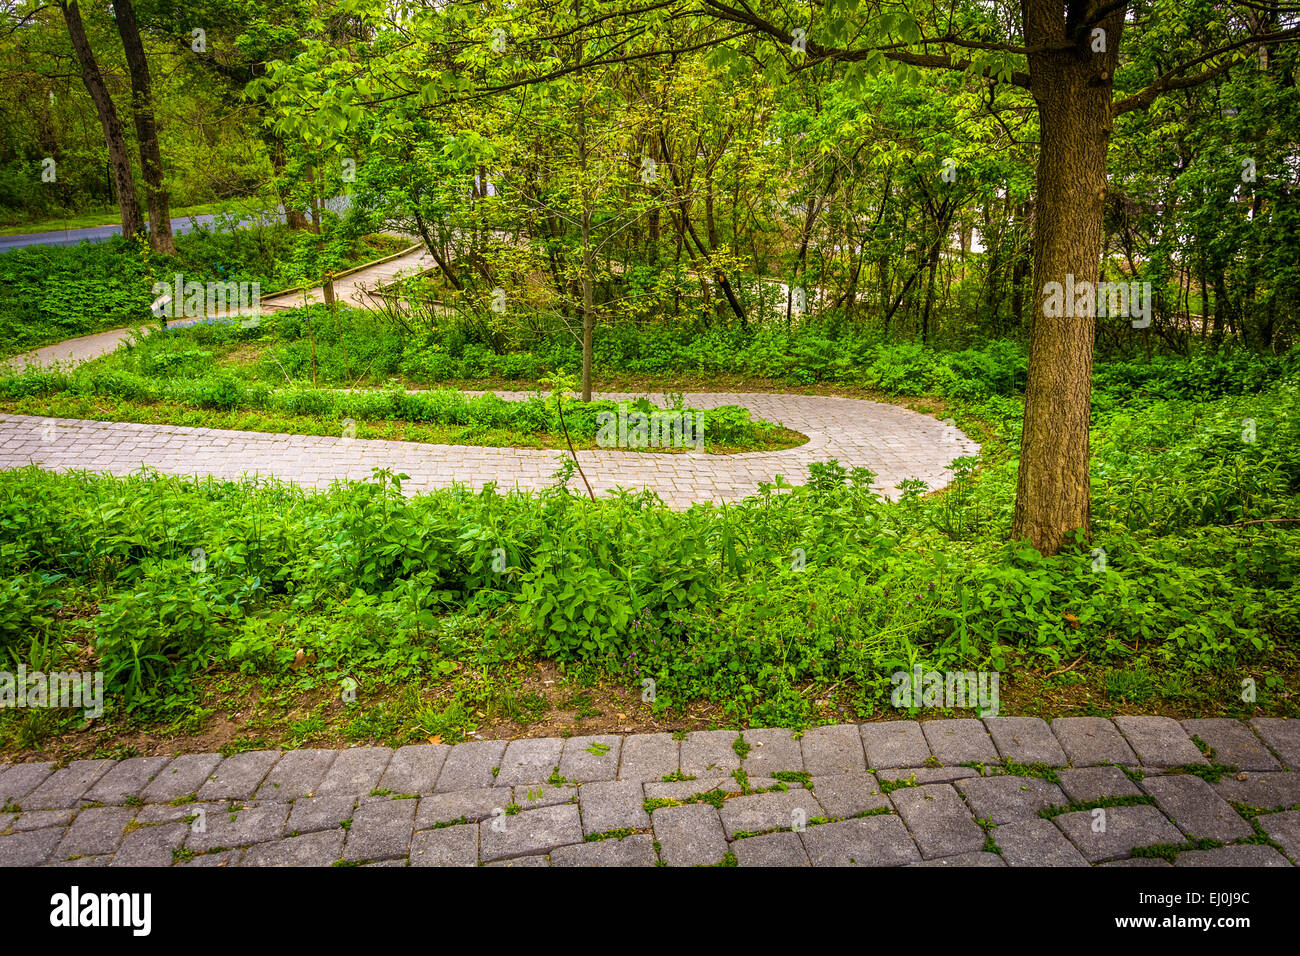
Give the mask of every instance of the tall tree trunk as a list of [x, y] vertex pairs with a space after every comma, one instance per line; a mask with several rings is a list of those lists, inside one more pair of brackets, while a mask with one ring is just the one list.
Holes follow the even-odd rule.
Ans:
[[152, 105], [150, 72], [131, 0], [115, 0], [113, 8], [118, 31], [122, 39], [132, 87], [132, 111], [136, 130], [149, 219], [149, 237], [151, 248], [156, 252], [173, 255], [176, 251], [170, 223], [169, 197], [163, 182], [163, 171], [156, 123]]
[[1068, 24], [1061, 14], [1061, 0], [1025, 0], [1025, 38], [1029, 48], [1074, 39], [1072, 48], [1032, 53], [1029, 57], [1031, 90], [1037, 105], [1041, 128], [1034, 235], [1034, 306], [1013, 537], [1028, 540], [1043, 554], [1056, 554], [1074, 531], [1088, 532], [1090, 499], [1089, 476], [1090, 395], [1095, 331], [1095, 296], [1084, 296], [1070, 307], [1048, 309], [1047, 283], [1097, 283], [1102, 244], [1102, 213], [1106, 190], [1106, 156], [1112, 128], [1112, 81], [1125, 13], [1123, 6], [1107, 15], [1099, 25], [1104, 31], [1105, 53], [1093, 49], [1095, 38], [1086, 24]]
[[[591, 244], [591, 229], [593, 198], [588, 171], [589, 147], [587, 136], [585, 101], [586, 95], [585, 78], [580, 70], [578, 76], [577, 142], [582, 183], [581, 188], [582, 207], [581, 214], [582, 269], [581, 284], [582, 306], [582, 402], [592, 401], [592, 376], [595, 318], [593, 296], [594, 271]], [[581, 59], [582, 52], [580, 44], [576, 56]], [[575, 1], [575, 12], [579, 7]]]
[[90, 46], [77, 2], [64, 2], [60, 1], [60, 5], [80, 68], [83, 81], [95, 105], [104, 135], [119, 204], [123, 235], [129, 238], [139, 236], [143, 231], [144, 225], [136, 195], [130, 160], [118, 115]]

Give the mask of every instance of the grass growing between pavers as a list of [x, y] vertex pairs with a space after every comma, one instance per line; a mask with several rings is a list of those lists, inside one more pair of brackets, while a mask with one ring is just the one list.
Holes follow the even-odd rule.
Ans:
[[1132, 848], [1131, 853], [1132, 858], [1150, 858], [1163, 859], [1171, 863], [1175, 862], [1179, 853], [1196, 850], [1216, 849], [1225, 846], [1224, 842], [1208, 839], [1187, 840], [1180, 844], [1156, 844]]
[[1086, 801], [1072, 801], [1068, 804], [1046, 807], [1038, 811], [1038, 816], [1049, 820], [1067, 813], [1128, 806], [1156, 806], [1155, 798], [1145, 794], [1138, 795], [1115, 796]]
[[585, 834], [584, 842], [602, 842], [608, 840], [621, 840], [633, 835], [653, 833], [652, 828], [618, 828], [618, 829], [597, 833]]
[[1039, 778], [1058, 785], [1061, 783], [1059, 776], [1059, 768], [1041, 762], [1023, 763], [1010, 759], [1004, 758], [999, 763], [967, 762], [958, 765], [975, 770], [980, 776], [1001, 775]]
[[894, 780], [879, 780], [880, 793], [887, 795], [900, 789], [917, 787], [918, 785], [916, 774], [912, 773], [909, 777], [900, 777]]
[[1270, 836], [1260, 823], [1260, 818], [1290, 811], [1300, 811], [1300, 804], [1269, 810], [1233, 802], [1232, 807], [1238, 814], [1250, 824], [1254, 832], [1252, 836], [1236, 841], [1237, 844], [1265, 845], [1270, 846], [1285, 857], [1294, 865], [1300, 865], [1300, 859], [1291, 857], [1285, 848]]
[[775, 833], [790, 832], [802, 832], [807, 829], [819, 826], [851, 820], [882, 816], [896, 815], [894, 810], [889, 807], [880, 807], [861, 811], [847, 816], [818, 815], [808, 818], [802, 830], [792, 826], [779, 826], [756, 831], [735, 831], [731, 836], [732, 842]]
[[779, 780], [769, 787], [755, 788], [751, 787], [747, 777], [742, 770], [734, 775], [738, 785], [734, 790], [725, 788], [720, 785], [710, 790], [679, 798], [647, 798], [642, 805], [647, 815], [658, 809], [696, 804], [706, 804], [719, 810], [726, 800], [737, 797], [774, 792], [788, 792], [790, 788], [787, 783]]
[[[1271, 847], [1294, 865], [1296, 861], [1289, 857], [1284, 847], [1270, 837], [1258, 821], [1260, 816], [1266, 817], [1275, 812], [1285, 812], [1288, 808], [1271, 811], [1234, 802], [1230, 804], [1235, 812], [1249, 823], [1255, 832], [1249, 837], [1228, 841], [1190, 836], [1180, 843], [1158, 843], [1132, 847], [1129, 853], [1130, 857], [1161, 859], [1174, 864], [1181, 853], [1217, 849], [1231, 846], [1264, 845]], [[1050, 820], [1068, 813], [1131, 806], [1157, 806], [1154, 797], [1144, 794], [1112, 797], [1086, 801], [1072, 801], [1068, 804], [1043, 808], [1038, 813], [1039, 817]], [[986, 821], [975, 820], [985, 828], [991, 844], [996, 827], [985, 826]], [[1174, 768], [1166, 773], [1180, 773], [1184, 768]], [[1000, 848], [991, 851], [1001, 853]]]

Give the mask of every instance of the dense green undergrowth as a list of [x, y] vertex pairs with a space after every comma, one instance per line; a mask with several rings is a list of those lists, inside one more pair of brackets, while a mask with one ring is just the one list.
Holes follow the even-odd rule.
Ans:
[[[0, 356], [10, 355], [72, 337], [154, 320], [150, 310], [154, 282], [172, 283], [177, 272], [188, 282], [258, 283], [263, 296], [300, 284], [309, 273], [304, 269], [315, 251], [316, 236], [275, 225], [216, 232], [205, 228], [175, 237], [177, 252], [173, 257], [154, 254], [141, 244], [119, 238], [73, 246], [34, 245], [0, 254]], [[346, 267], [381, 257], [402, 246], [404, 241], [381, 235], [347, 241], [339, 252]]]
[[[882, 503], [870, 490], [870, 474], [821, 463], [793, 493], [773, 487], [739, 505], [670, 511], [647, 493], [593, 503], [560, 487], [535, 495], [451, 490], [407, 498], [391, 474], [313, 494], [274, 484], [179, 480], [149, 475], [120, 479], [23, 471], [0, 474], [0, 641], [11, 655], [47, 660], [91, 646], [117, 700], [144, 717], [190, 697], [194, 675], [241, 668], [251, 674], [283, 674], [300, 649], [316, 656], [310, 673], [328, 679], [371, 672], [385, 679], [446, 676], [472, 645], [505, 657], [546, 658], [657, 685], [656, 710], [673, 710], [699, 698], [719, 702], [738, 721], [796, 724], [809, 719], [816, 690], [848, 687], [860, 715], [888, 701], [889, 673], [918, 663], [949, 670], [1057, 668], [1080, 657], [1203, 680], [1209, 675], [1260, 675], [1260, 705], [1277, 706], [1275, 664], [1292, 660], [1300, 628], [1300, 525], [1278, 519], [1300, 519], [1300, 400], [1295, 382], [1276, 378], [1252, 394], [1131, 401], [1132, 373], [1102, 365], [1093, 442], [1093, 539], [1052, 558], [1008, 540], [1014, 496], [1019, 401], [1001, 396], [955, 404], [959, 422], [982, 422], [988, 454], [981, 469], [964, 460], [949, 491], [924, 498], [915, 487], [897, 504]], [[1148, 375], [1141, 388], [1174, 391], [1183, 385]]]
[[[533, 383], [553, 373], [576, 373], [581, 367], [581, 350], [569, 335], [531, 336], [459, 317], [442, 317], [427, 327], [403, 318], [341, 308], [335, 316], [321, 305], [264, 315], [256, 328], [214, 322], [176, 330], [164, 339], [143, 342], [98, 360], [93, 366], [148, 377], [232, 378], [248, 385], [381, 386], [395, 380], [418, 385], [485, 380]], [[718, 326], [606, 326], [597, 331], [593, 358], [595, 374], [603, 378], [636, 377], [659, 381], [688, 378], [703, 382], [719, 374], [804, 385], [824, 383], [870, 389], [897, 396], [937, 395], [971, 403], [1023, 393], [1028, 355], [1018, 341], [997, 340], [961, 350], [929, 348], [915, 342], [885, 342], [878, 330], [834, 318], [803, 322], [788, 329], [775, 322], [743, 329]], [[1280, 378], [1300, 374], [1300, 348], [1276, 355], [1225, 349], [1130, 359], [1112, 357], [1096, 367], [1094, 407], [1102, 409], [1140, 399], [1210, 399], [1232, 394], [1255, 394]]]
[[[969, 401], [1022, 394], [1027, 379], [1027, 354], [1022, 343], [999, 339], [964, 348], [939, 348], [889, 340], [879, 327], [850, 321], [833, 312], [792, 326], [769, 322], [744, 328], [722, 325], [662, 324], [601, 326], [594, 339], [593, 369], [601, 377], [636, 376], [658, 381], [673, 377], [723, 374], [807, 385], [826, 383], [866, 388], [903, 396], [937, 395]], [[363, 374], [378, 382], [396, 376], [421, 384], [482, 379], [534, 381], [554, 371], [574, 373], [582, 366], [579, 344], [559, 330], [500, 324], [471, 317], [439, 317], [427, 327], [378, 315], [356, 313], [337, 330], [321, 315], [315, 322], [317, 364], [322, 380], [350, 382]], [[1137, 397], [1201, 399], [1257, 392], [1279, 377], [1300, 372], [1300, 349], [1277, 355], [1228, 350], [1125, 360], [1114, 356], [1097, 368], [1097, 393], [1124, 401]], [[259, 376], [305, 376], [310, 369], [309, 310], [273, 317], [259, 337], [263, 348], [252, 368]]]
[[[193, 366], [206, 364], [211, 354], [193, 351], [168, 356], [179, 360], [152, 375], [109, 368], [81, 368], [69, 372], [34, 370], [0, 378], [0, 404], [18, 414], [226, 428], [272, 432], [370, 438], [395, 438], [425, 442], [507, 446], [564, 447], [570, 439], [578, 447], [596, 447], [604, 426], [606, 446], [611, 446], [620, 419], [662, 411], [645, 398], [624, 405], [608, 400], [581, 402], [565, 396], [562, 411], [554, 394], [537, 393], [509, 401], [494, 394], [468, 395], [455, 390], [407, 391], [396, 388], [348, 391], [298, 385], [276, 389], [262, 382], [250, 383], [225, 372], [195, 375]], [[634, 435], [646, 451], [699, 448], [719, 452], [770, 450], [800, 444], [807, 438], [769, 422], [753, 419], [748, 410], [734, 405], [688, 410], [679, 395], [666, 404], [671, 414], [689, 414], [690, 430], [651, 435], [647, 419], [644, 435]]]

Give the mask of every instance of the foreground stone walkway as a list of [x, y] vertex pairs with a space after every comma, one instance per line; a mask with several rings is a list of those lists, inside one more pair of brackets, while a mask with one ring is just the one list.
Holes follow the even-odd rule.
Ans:
[[[89, 470], [125, 476], [147, 465], [167, 474], [237, 478], [247, 475], [272, 476], [309, 487], [323, 487], [338, 479], [369, 479], [375, 466], [410, 475], [403, 489], [415, 493], [462, 483], [476, 490], [493, 481], [502, 492], [512, 489], [540, 490], [550, 485], [562, 451], [449, 445], [273, 434], [240, 431], [3, 415], [0, 419], [0, 468], [11, 469], [35, 463], [52, 470]], [[875, 487], [892, 498], [903, 479], [919, 479], [933, 490], [948, 484], [952, 459], [979, 454], [979, 445], [938, 420], [897, 406], [848, 398], [757, 393], [697, 393], [685, 395], [686, 406], [705, 409], [730, 404], [745, 406], [758, 418], [778, 422], [809, 436], [807, 444], [782, 451], [713, 456], [702, 452], [644, 453], [616, 450], [578, 451], [578, 458], [597, 496], [619, 487], [634, 490], [653, 488], [672, 507], [686, 507], [695, 502], [735, 501], [756, 492], [759, 482], [770, 482], [778, 473], [797, 485], [807, 480], [809, 463], [837, 459], [844, 468], [865, 467], [879, 475]], [[600, 393], [596, 397], [619, 401], [651, 396], [629, 393]], [[526, 392], [500, 392], [504, 399], [524, 399]], [[575, 475], [570, 486], [582, 491], [581, 479]]]
[[614, 866], [1002, 865], [1289, 866], [1300, 857], [1300, 720], [1174, 720], [1161, 717], [1082, 718], [901, 721], [811, 728], [799, 738], [779, 729], [527, 739], [384, 748], [252, 752], [76, 761], [56, 771], [49, 762], [0, 766], [0, 865], [165, 866], [413, 865]]

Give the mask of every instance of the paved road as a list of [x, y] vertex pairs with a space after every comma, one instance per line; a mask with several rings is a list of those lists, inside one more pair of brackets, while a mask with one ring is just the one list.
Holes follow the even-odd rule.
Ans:
[[[327, 866], [341, 862], [385, 866], [692, 866], [736, 863], [741, 866], [1158, 866], [1277, 866], [1292, 866], [1300, 857], [1300, 808], [1300, 745], [1300, 721], [1275, 719], [1177, 721], [1162, 717], [1036, 719], [1008, 718], [879, 722], [814, 728], [796, 738], [786, 729], [724, 731], [527, 739], [343, 750], [254, 751], [223, 758], [217, 753], [75, 761], [56, 772], [52, 763], [26, 763], [0, 769], [0, 866]], [[1191, 735], [1213, 748], [1218, 767], [1211, 767]]]
[[[88, 470], [126, 476], [146, 465], [168, 474], [238, 478], [245, 475], [272, 476], [308, 487], [325, 487], [337, 479], [367, 480], [376, 466], [410, 475], [402, 487], [411, 494], [461, 484], [478, 490], [491, 481], [503, 492], [514, 488], [537, 491], [551, 485], [560, 451], [285, 435], [227, 430], [0, 415], [0, 468], [16, 468], [35, 463], [52, 470]], [[756, 417], [779, 423], [810, 436], [806, 445], [780, 451], [715, 456], [701, 452], [645, 453], [608, 449], [578, 451], [578, 459], [597, 496], [619, 487], [635, 490], [653, 488], [671, 507], [684, 508], [695, 502], [738, 501], [779, 474], [795, 484], [806, 481], [809, 463], [836, 459], [845, 468], [864, 466], [877, 474], [876, 489], [892, 497], [903, 479], [919, 479], [935, 490], [952, 480], [948, 466], [954, 458], [979, 454], [978, 444], [936, 419], [888, 404], [846, 398], [758, 393], [692, 393], [684, 396], [687, 407], [705, 409], [733, 403], [749, 409]], [[624, 402], [647, 396], [636, 393], [598, 393], [595, 397]], [[526, 393], [501, 392], [502, 399], [521, 399]], [[575, 475], [572, 487], [583, 487]]]
[[[47, 245], [70, 246], [85, 242], [102, 242], [122, 233], [119, 224], [83, 228], [0, 236], [0, 253], [35, 245]], [[170, 219], [174, 235], [183, 235], [199, 227], [212, 227], [218, 218], [211, 213], [192, 217], [179, 217]], [[235, 223], [235, 228], [245, 228], [254, 224], [270, 224], [284, 221], [283, 207], [279, 207], [278, 211], [260, 216], [242, 218]], [[343, 211], [347, 205], [346, 196], [328, 200], [325, 205], [337, 212]]]
[[[121, 234], [121, 224], [22, 234], [0, 236], [0, 253], [30, 246], [44, 245], [73, 246], [85, 242], [102, 242]], [[173, 234], [183, 235], [199, 227], [212, 227], [217, 218], [210, 214], [193, 217], [180, 217], [171, 219]], [[237, 227], [246, 227], [257, 220], [245, 219], [238, 222]], [[277, 221], [272, 218], [267, 221]]]

